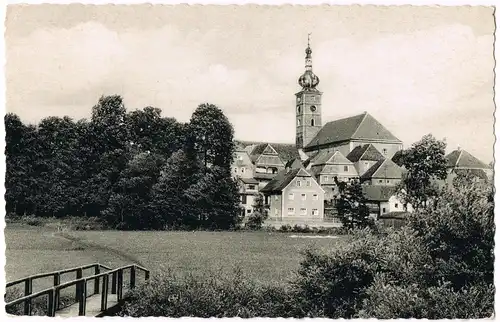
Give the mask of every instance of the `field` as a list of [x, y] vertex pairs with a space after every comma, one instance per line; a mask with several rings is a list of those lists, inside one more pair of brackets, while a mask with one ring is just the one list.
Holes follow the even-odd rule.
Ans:
[[154, 273], [166, 268], [181, 274], [189, 272], [204, 274], [208, 272], [221, 273], [231, 273], [235, 268], [240, 268], [244, 274], [257, 281], [267, 283], [281, 283], [292, 277], [297, 268], [302, 257], [301, 253], [304, 249], [340, 247], [345, 241], [345, 236], [334, 239], [291, 238], [292, 233], [242, 232], [133, 232], [111, 231], [70, 231], [62, 233], [47, 227], [9, 226], [5, 229], [6, 247], [6, 277], [9, 281], [42, 272], [47, 272], [96, 262], [113, 267], [134, 263], [144, 266]]

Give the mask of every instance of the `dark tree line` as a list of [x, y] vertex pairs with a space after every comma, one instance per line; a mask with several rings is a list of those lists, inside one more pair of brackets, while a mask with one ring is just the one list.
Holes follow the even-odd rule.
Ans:
[[201, 228], [216, 229], [230, 229], [240, 222], [237, 185], [230, 177], [230, 165], [234, 151], [232, 126], [219, 108], [210, 104], [201, 104], [192, 115], [189, 123], [179, 123], [175, 119], [161, 116], [161, 110], [153, 107], [127, 112], [120, 95], [101, 97], [93, 108], [90, 120], [73, 121], [70, 117], [46, 117], [36, 125], [24, 124], [17, 115], [10, 113], [5, 116], [6, 136], [6, 204], [7, 216], [33, 215], [40, 217], [60, 217], [71, 216], [100, 217], [110, 228], [129, 229]]

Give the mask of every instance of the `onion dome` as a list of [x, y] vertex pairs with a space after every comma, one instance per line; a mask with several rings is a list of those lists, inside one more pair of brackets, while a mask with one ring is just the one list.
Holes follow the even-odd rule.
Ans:
[[305, 72], [299, 77], [298, 82], [300, 86], [301, 86], [303, 90], [316, 90], [316, 87], [319, 83], [319, 77], [314, 74], [312, 70], [312, 49], [310, 48], [309, 41], [309, 37], [308, 40], [308, 45], [305, 51], [306, 55], [305, 60]]

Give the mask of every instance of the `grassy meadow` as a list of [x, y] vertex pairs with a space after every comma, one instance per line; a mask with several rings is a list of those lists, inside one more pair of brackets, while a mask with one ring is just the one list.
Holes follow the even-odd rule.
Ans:
[[[37, 227], [9, 225], [5, 228], [6, 247], [6, 277], [9, 281], [42, 272], [47, 272], [97, 262], [112, 267], [134, 263], [141, 265], [151, 270], [152, 274], [161, 270], [170, 269], [177, 274], [191, 273], [200, 274], [211, 272], [226, 274], [232, 272], [237, 268], [241, 269], [243, 274], [258, 282], [269, 283], [281, 283], [292, 277], [302, 258], [301, 252], [307, 248], [328, 248], [337, 247], [346, 241], [344, 236], [336, 239], [291, 238], [292, 233], [247, 232], [210, 232], [200, 231], [196, 232], [120, 231], [71, 231], [61, 232], [49, 227]], [[34, 285], [34, 290], [44, 286], [42, 280], [39, 285]]]

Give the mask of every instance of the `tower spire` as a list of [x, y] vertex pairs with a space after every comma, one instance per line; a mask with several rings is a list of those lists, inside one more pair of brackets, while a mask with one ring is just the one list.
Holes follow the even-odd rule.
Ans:
[[308, 33], [307, 43], [307, 47], [305, 51], [306, 54], [305, 59], [305, 71], [303, 75], [299, 79], [299, 85], [302, 85], [303, 90], [316, 90], [316, 86], [317, 86], [319, 82], [319, 78], [312, 72], [312, 50], [310, 45], [311, 35], [313, 33]]

